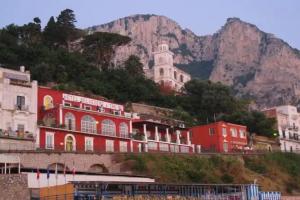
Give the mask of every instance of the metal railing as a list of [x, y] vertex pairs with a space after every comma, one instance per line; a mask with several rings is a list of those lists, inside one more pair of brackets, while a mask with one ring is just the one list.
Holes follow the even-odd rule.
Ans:
[[34, 140], [34, 136], [33, 133], [25, 131], [26, 132], [14, 131], [10, 130], [6, 130], [0, 129], [0, 138], [15, 139], [19, 139], [23, 140], [21, 139], [30, 140]]
[[29, 111], [29, 106], [27, 105], [17, 105], [16, 103], [15, 108], [15, 110], [20, 111]]

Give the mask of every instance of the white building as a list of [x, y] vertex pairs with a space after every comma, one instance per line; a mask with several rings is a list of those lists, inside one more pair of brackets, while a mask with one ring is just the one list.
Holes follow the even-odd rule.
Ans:
[[179, 69], [173, 65], [173, 53], [169, 50], [169, 46], [165, 43], [163, 43], [158, 46], [158, 51], [153, 52], [154, 58], [154, 64], [153, 68], [149, 69], [145, 69], [145, 73], [147, 77], [151, 79], [155, 82], [160, 84], [161, 86], [168, 87], [176, 91], [180, 91], [184, 84], [190, 80], [191, 80], [191, 75]]
[[19, 71], [12, 70], [3, 68], [0, 68], [0, 139], [0, 143], [1, 149], [11, 148], [16, 149], [31, 149], [35, 136], [37, 129], [37, 81], [31, 81], [30, 75], [28, 71], [25, 71], [25, 67], [21, 66]]
[[280, 145], [281, 151], [296, 152], [300, 152], [300, 113], [298, 113], [297, 109], [295, 106], [287, 105], [283, 105], [285, 106], [280, 106], [264, 110], [263, 112], [269, 117], [273, 117], [276, 118], [277, 122], [277, 128], [279, 132], [280, 141], [281, 147]]

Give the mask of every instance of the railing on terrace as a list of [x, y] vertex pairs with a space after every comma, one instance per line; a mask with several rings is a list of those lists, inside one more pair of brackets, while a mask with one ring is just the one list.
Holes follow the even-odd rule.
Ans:
[[78, 110], [89, 111], [95, 113], [100, 113], [113, 115], [118, 116], [129, 118], [131, 118], [131, 113], [126, 112], [122, 113], [121, 111], [117, 110], [106, 110], [100, 107], [96, 109], [87, 109], [83, 107], [81, 107], [77, 105], [67, 105], [57, 104], [59, 105], [55, 105], [55, 107], [58, 107], [62, 105], [64, 107], [69, 108], [80, 109]]
[[29, 111], [29, 106], [27, 105], [15, 105], [15, 110], [20, 111]]
[[25, 87], [32, 87], [32, 86], [31, 82], [19, 80], [11, 79], [10, 80], [9, 84], [12, 85], [20, 86]]
[[14, 131], [10, 130], [6, 130], [0, 129], [0, 138], [20, 139], [21, 141], [22, 139], [29, 140], [34, 140], [34, 138], [33, 133], [27, 132], [28, 131], [24, 132]]
[[132, 139], [137, 140], [144, 141], [145, 139], [145, 137], [143, 133], [132, 133], [131, 136]]
[[291, 140], [295, 140], [298, 141], [299, 140], [299, 136], [297, 135], [289, 135], [289, 139]]

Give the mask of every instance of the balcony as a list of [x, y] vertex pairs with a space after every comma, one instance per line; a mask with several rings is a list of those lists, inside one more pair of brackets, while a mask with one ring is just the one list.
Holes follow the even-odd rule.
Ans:
[[299, 127], [298, 126], [294, 126], [291, 125], [287, 126], [288, 130], [291, 130], [298, 131]]
[[101, 114], [110, 115], [127, 118], [131, 119], [131, 113], [126, 112], [122, 113], [121, 111], [117, 110], [105, 110], [105, 109], [101, 107], [97, 107], [96, 109], [92, 109], [94, 108], [90, 107], [90, 105], [88, 110], [87, 107], [81, 107], [78, 105], [74, 105], [67, 103], [64, 104], [53, 106], [56, 107], [63, 106], [65, 108], [77, 110], [81, 110], [86, 112], [90, 112], [94, 114]]
[[31, 88], [32, 86], [31, 82], [20, 80], [14, 79], [10, 79], [10, 85], [13, 85], [18, 86]]
[[3, 138], [11, 139], [26, 140], [34, 140], [34, 138], [33, 133], [27, 132], [29, 131], [21, 132], [19, 131], [5, 130], [0, 129], [0, 137]]
[[144, 140], [145, 138], [144, 133], [138, 132], [140, 133], [135, 133], [131, 134], [132, 137], [131, 138], [135, 140], [145, 141]]
[[299, 141], [299, 135], [297, 134], [289, 134], [289, 138], [290, 140], [294, 140]]
[[16, 111], [21, 111], [28, 112], [29, 110], [29, 106], [27, 105], [17, 105], [16, 103], [15, 108]]

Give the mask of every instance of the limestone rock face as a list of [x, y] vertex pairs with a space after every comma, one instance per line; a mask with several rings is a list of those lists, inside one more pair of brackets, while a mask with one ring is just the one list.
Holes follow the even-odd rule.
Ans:
[[[115, 59], [116, 63], [122, 63], [126, 58], [132, 54], [138, 55], [141, 59], [145, 67], [151, 67], [153, 62], [152, 53], [161, 41], [167, 41], [171, 51], [174, 52], [174, 62], [184, 70], [190, 72], [192, 76], [196, 77], [207, 78], [216, 82], [220, 81], [225, 84], [233, 87], [236, 92], [237, 96], [243, 96], [254, 100], [256, 106], [260, 108], [264, 107], [290, 103], [296, 105], [300, 104], [300, 52], [274, 36], [260, 30], [254, 25], [244, 22], [237, 18], [229, 18], [223, 27], [216, 33], [212, 35], [202, 36], [198, 36], [188, 29], [183, 29], [174, 21], [164, 16], [148, 15], [136, 15], [127, 17], [102, 25], [88, 28], [89, 32], [99, 31], [112, 32], [117, 33], [131, 37], [132, 41], [129, 45], [121, 47], [117, 49]], [[208, 65], [203, 65], [203, 63], [211, 63]], [[200, 77], [204, 72], [205, 76]]]
[[121, 62], [126, 59], [129, 55], [134, 54], [138, 55], [141, 59], [145, 67], [150, 66], [153, 59], [152, 52], [155, 51], [159, 43], [166, 41], [174, 54], [174, 59], [175, 63], [180, 63], [187, 64], [195, 60], [209, 60], [213, 59], [213, 49], [211, 49], [212, 36], [199, 37], [189, 30], [183, 29], [174, 21], [164, 16], [148, 15], [135, 15], [133, 16], [127, 17], [102, 25], [88, 28], [89, 32], [101, 31], [108, 32], [118, 33], [122, 35], [126, 35], [132, 38], [132, 42], [126, 46], [119, 47], [116, 52], [116, 61]]

